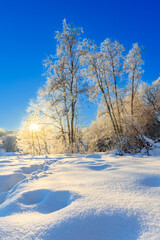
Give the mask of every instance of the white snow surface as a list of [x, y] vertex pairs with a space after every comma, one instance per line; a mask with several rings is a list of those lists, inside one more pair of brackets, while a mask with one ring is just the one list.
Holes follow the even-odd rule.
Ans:
[[12, 156], [0, 156], [0, 240], [7, 239], [13, 240], [15, 239], [57, 240], [160, 240], [160, 157], [134, 156], [115, 156], [112, 154], [64, 154], [62, 155], [44, 156], [36, 157], [16, 155]]

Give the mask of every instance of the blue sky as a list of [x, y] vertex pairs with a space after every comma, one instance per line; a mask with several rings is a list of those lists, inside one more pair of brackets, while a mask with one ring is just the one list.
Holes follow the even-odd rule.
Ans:
[[[77, 26], [83, 27], [84, 31], [84, 37], [94, 40], [98, 44], [106, 38], [116, 39], [123, 44], [128, 51], [132, 44], [138, 42], [145, 50], [143, 56], [145, 63], [143, 80], [149, 82], [156, 80], [160, 75], [160, 15], [159, 11], [160, 7], [160, 0], [97, 0], [83, 0], [79, 1], [71, 0], [61, 0], [57, 1], [51, 0], [0, 0], [0, 84], [1, 88], [0, 99], [0, 107], [1, 111], [0, 118], [0, 127], [7, 129], [18, 129], [25, 114], [25, 110], [30, 99], [35, 97], [38, 89], [43, 84], [45, 80], [42, 76], [43, 72], [42, 61], [50, 54], [55, 53], [55, 49], [56, 43], [54, 39], [54, 31], [62, 29], [62, 21], [65, 17], [68, 22], [74, 23]], [[91, 113], [94, 108], [91, 108], [89, 118], [95, 117], [95, 113]]]

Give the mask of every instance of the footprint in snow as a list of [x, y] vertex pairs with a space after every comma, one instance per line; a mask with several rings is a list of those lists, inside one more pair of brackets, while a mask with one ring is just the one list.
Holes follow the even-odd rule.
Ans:
[[38, 212], [42, 214], [49, 214], [56, 211], [60, 210], [68, 206], [79, 197], [78, 195], [69, 191], [53, 191], [46, 189], [39, 189], [37, 190], [25, 192], [15, 201], [14, 202], [10, 202], [1, 208], [0, 209], [0, 217], [4, 217], [19, 213], [26, 212]]
[[90, 158], [101, 159], [101, 155], [99, 154], [90, 154], [85, 157], [86, 158]]
[[43, 170], [44, 168], [44, 164], [39, 164], [41, 165], [32, 165], [29, 167], [21, 167], [21, 172], [22, 170], [23, 174], [30, 174], [34, 172], [39, 170]]
[[105, 164], [100, 165], [96, 164], [94, 165], [90, 165], [86, 167], [88, 168], [95, 171], [100, 171], [110, 167], [112, 166]]
[[38, 189], [40, 190], [36, 190], [23, 193], [22, 197], [19, 200], [20, 203], [24, 205], [27, 205], [27, 210], [29, 209], [28, 207], [30, 207], [33, 211], [37, 211], [44, 214], [48, 214], [59, 210], [64, 208], [71, 204], [72, 202], [78, 198], [78, 195], [76, 195], [72, 193], [69, 191], [53, 191], [46, 189]]
[[149, 187], [160, 187], [160, 176], [158, 175], [159, 176], [155, 175], [157, 176], [149, 176], [144, 178], [141, 182], [142, 185]]

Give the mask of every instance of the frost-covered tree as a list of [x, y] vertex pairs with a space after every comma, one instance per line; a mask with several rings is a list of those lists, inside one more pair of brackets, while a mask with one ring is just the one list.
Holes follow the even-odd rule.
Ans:
[[[36, 101], [30, 103], [28, 110], [28, 118], [25, 124], [28, 124], [30, 117], [36, 116], [42, 127], [39, 131], [31, 131], [27, 126], [19, 131], [18, 135], [20, 140], [21, 149], [27, 146], [26, 152], [32, 149], [33, 154], [57, 152], [72, 152], [83, 151], [88, 148], [91, 151], [102, 151], [117, 146], [125, 151], [132, 151], [136, 152], [136, 145], [140, 149], [144, 147], [145, 141], [144, 135], [155, 120], [160, 123], [160, 108], [159, 79], [150, 87], [142, 86], [141, 79], [143, 71], [142, 49], [137, 43], [133, 45], [129, 52], [126, 56], [123, 45], [116, 41], [112, 41], [108, 38], [101, 43], [100, 47], [88, 40], [80, 38], [83, 32], [82, 28], [77, 28], [69, 24], [64, 19], [62, 32], [56, 32], [55, 38], [57, 42], [56, 53], [48, 57], [44, 62], [45, 74], [46, 81], [44, 85], [39, 91], [37, 95]], [[98, 112], [97, 119], [90, 126], [84, 129], [80, 123], [81, 119], [79, 108], [85, 98], [93, 101], [98, 107]], [[26, 140], [26, 145], [23, 140], [23, 135]]]
[[127, 74], [128, 72], [128, 85], [127, 87], [129, 91], [131, 96], [130, 105], [130, 110], [132, 118], [133, 118], [134, 112], [134, 99], [137, 93], [141, 77], [144, 71], [143, 71], [142, 67], [144, 64], [144, 63], [141, 57], [142, 49], [137, 43], [134, 43], [132, 48], [127, 55], [125, 59], [124, 66], [124, 70]]
[[160, 78], [157, 79], [157, 80], [152, 83], [152, 85], [145, 88], [145, 92], [144, 97], [146, 104], [152, 108], [153, 110], [154, 108], [155, 115], [152, 116], [155, 117], [156, 117], [157, 121], [160, 122]]
[[[39, 90], [36, 101], [31, 101], [27, 111], [29, 118], [25, 123], [27, 126], [31, 115], [39, 118], [41, 123], [45, 126], [52, 126], [55, 133], [51, 132], [52, 144], [52, 148], [57, 149], [56, 152], [68, 152], [81, 151], [83, 145], [82, 140], [82, 134], [78, 124], [79, 123], [78, 114], [81, 101], [87, 93], [88, 85], [85, 79], [85, 72], [84, 70], [86, 62], [86, 55], [88, 47], [87, 41], [81, 39], [81, 35], [83, 32], [81, 28], [77, 28], [66, 23], [66, 19], [63, 22], [63, 32], [56, 32], [57, 47], [55, 56], [51, 55], [43, 62], [45, 70], [44, 76], [46, 77], [46, 84]], [[29, 136], [29, 140], [27, 144], [31, 143], [34, 155], [41, 152], [40, 145], [38, 142], [40, 131], [32, 132], [26, 126], [23, 131], [19, 131], [19, 139], [23, 139], [23, 134]], [[23, 148], [23, 144], [21, 144], [21, 148]], [[35, 145], [35, 139], [37, 140]]]
[[87, 90], [87, 85], [84, 79], [84, 74], [85, 58], [87, 50], [87, 43], [85, 40], [81, 41], [80, 37], [83, 32], [81, 28], [76, 28], [66, 23], [66, 19], [63, 22], [63, 29], [62, 33], [57, 32], [56, 36], [57, 44], [57, 48], [56, 55], [50, 57], [44, 61], [44, 65], [46, 70], [45, 75], [47, 80], [46, 87], [41, 92], [41, 96], [43, 96], [52, 110], [52, 117], [55, 123], [57, 121], [58, 126], [61, 130], [62, 135], [65, 141], [67, 141], [69, 145], [70, 152], [73, 152], [75, 143], [77, 128], [76, 123], [76, 118], [78, 111], [78, 106], [80, 99]]
[[145, 110], [147, 114], [147, 116], [151, 118], [152, 120], [152, 122], [148, 127], [147, 133], [148, 137], [152, 138], [153, 139], [160, 138], [160, 78], [157, 79], [157, 80], [153, 82], [151, 86], [146, 86], [144, 89], [144, 93], [143, 97]]
[[123, 53], [124, 49], [123, 45], [116, 41], [112, 42], [110, 39], [106, 39], [101, 45], [100, 50], [94, 45], [90, 46], [90, 51], [87, 56], [88, 64], [88, 69], [90, 78], [93, 83], [94, 87], [94, 92], [101, 94], [106, 107], [106, 109], [109, 115], [116, 135], [121, 136], [122, 134], [122, 125], [121, 112], [122, 92], [119, 88], [119, 84], [121, 80], [122, 67], [123, 61]]

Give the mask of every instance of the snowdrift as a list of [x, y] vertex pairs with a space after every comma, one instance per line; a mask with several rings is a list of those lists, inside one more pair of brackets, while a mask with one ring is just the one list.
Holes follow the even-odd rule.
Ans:
[[16, 156], [0, 156], [0, 239], [13, 239], [78, 240], [145, 240], [156, 240], [160, 239], [160, 157], [134, 156], [115, 156], [112, 154], [89, 154], [75, 155], [67, 154], [42, 157]]

